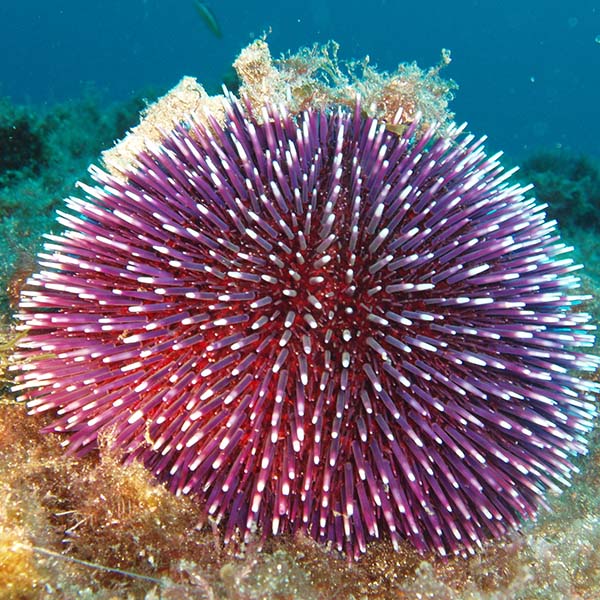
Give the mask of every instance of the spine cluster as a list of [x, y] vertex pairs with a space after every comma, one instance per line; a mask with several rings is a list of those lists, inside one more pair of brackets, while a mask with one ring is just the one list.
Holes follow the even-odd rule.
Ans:
[[58, 218], [65, 232], [48, 236], [40, 266], [22, 297], [19, 316], [26, 335], [20, 345], [17, 387], [33, 412], [52, 411], [58, 418], [49, 430], [66, 433], [69, 450], [82, 455], [95, 447], [100, 433], [107, 430], [129, 460], [141, 460], [176, 493], [194, 494], [223, 526], [226, 536], [303, 531], [356, 557], [385, 532], [396, 545], [406, 538], [421, 551], [472, 552], [486, 537], [499, 536], [535, 512], [547, 490], [565, 487], [574, 468], [568, 456], [585, 452], [585, 434], [592, 428], [594, 384], [573, 372], [596, 370], [597, 360], [576, 349], [594, 343], [588, 314], [571, 309], [585, 298], [571, 293], [578, 285], [576, 269], [543, 210], [481, 144], [457, 126], [442, 134], [433, 127], [423, 134], [417, 120], [400, 135], [374, 119], [343, 109], [287, 114], [284, 107], [266, 106], [257, 114], [231, 98], [225, 124], [191, 122], [176, 127], [161, 145], [142, 152], [124, 180], [93, 168], [94, 188], [81, 184], [86, 198], [69, 198]]

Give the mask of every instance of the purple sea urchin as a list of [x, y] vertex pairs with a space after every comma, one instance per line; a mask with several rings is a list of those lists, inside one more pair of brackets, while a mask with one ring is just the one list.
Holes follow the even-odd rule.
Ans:
[[481, 145], [455, 127], [441, 135], [433, 127], [422, 133], [416, 120], [400, 136], [356, 110], [307, 111], [297, 116], [267, 105], [256, 119], [250, 108], [229, 100], [224, 124], [189, 122], [174, 128], [161, 145], [138, 154], [136, 167], [122, 179], [93, 168], [96, 187], [83, 186], [86, 199], [70, 198], [59, 218], [66, 232], [49, 237], [18, 314], [27, 337], [20, 342], [18, 386], [33, 412], [54, 411], [59, 417], [49, 430], [67, 433], [70, 452], [84, 453], [93, 448], [100, 432], [107, 429], [129, 460], [139, 459], [176, 493], [195, 494], [224, 528], [225, 538], [262, 528], [263, 535], [301, 531], [356, 556], [386, 530], [395, 544], [406, 537], [421, 551], [432, 549], [442, 555], [473, 550], [485, 538], [501, 535], [537, 510], [546, 490], [566, 485], [573, 468], [567, 456], [585, 452], [585, 433], [591, 429], [593, 384], [569, 374], [570, 369], [595, 370], [596, 359], [569, 348], [592, 344], [588, 314], [570, 311], [582, 297], [568, 295], [578, 284], [573, 264], [543, 211]]

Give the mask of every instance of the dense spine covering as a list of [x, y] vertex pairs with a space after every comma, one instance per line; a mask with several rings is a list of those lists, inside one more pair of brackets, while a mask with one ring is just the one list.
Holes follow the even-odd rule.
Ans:
[[194, 494], [223, 526], [225, 536], [303, 531], [356, 557], [369, 541], [385, 534], [396, 544], [406, 537], [420, 550], [446, 553], [472, 552], [485, 538], [499, 536], [536, 511], [546, 490], [564, 487], [574, 469], [568, 455], [586, 452], [585, 435], [592, 425], [594, 384], [573, 374], [572, 370], [594, 371], [598, 360], [572, 348], [593, 344], [588, 314], [571, 310], [583, 297], [570, 294], [578, 285], [574, 266], [542, 208], [482, 148], [482, 142], [455, 127], [441, 135], [434, 127], [423, 133], [417, 121], [399, 136], [374, 119], [344, 109], [288, 115], [282, 107], [266, 106], [256, 118], [251, 109], [230, 98], [225, 124], [191, 122], [175, 127], [162, 144], [138, 155], [138, 164], [121, 180], [94, 167], [95, 188], [81, 184], [86, 199], [70, 198], [59, 218], [65, 233], [48, 236], [38, 272], [23, 293], [18, 317], [26, 334], [20, 343], [17, 383], [32, 412], [52, 411], [59, 419], [48, 430], [68, 433], [69, 451], [82, 454], [94, 448], [103, 429], [130, 460], [139, 459], [175, 493]]

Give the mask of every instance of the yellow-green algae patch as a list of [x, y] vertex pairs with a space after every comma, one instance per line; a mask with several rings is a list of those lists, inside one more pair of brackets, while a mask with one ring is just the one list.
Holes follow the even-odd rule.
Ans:
[[[416, 64], [401, 64], [394, 73], [381, 73], [371, 66], [368, 60], [344, 62], [338, 59], [338, 45], [332, 42], [324, 46], [315, 45], [274, 61], [266, 40], [257, 40], [243, 50], [233, 64], [240, 81], [239, 95], [255, 108], [269, 104], [285, 104], [287, 111], [294, 114], [310, 108], [321, 109], [336, 105], [354, 107], [359, 93], [364, 111], [397, 129], [413, 121], [417, 113], [421, 114], [424, 127], [433, 122], [448, 124], [453, 116], [447, 107], [456, 84], [439, 76], [440, 69], [451, 61], [449, 52], [444, 50], [439, 65], [423, 72]], [[115, 176], [131, 168], [137, 154], [150, 144], [159, 143], [175, 124], [192, 118], [208, 124], [208, 113], [222, 123], [224, 116], [223, 95], [209, 96], [203, 86], [191, 77], [184, 77], [172, 90], [143, 112], [141, 122], [122, 140], [101, 155], [105, 166]]]

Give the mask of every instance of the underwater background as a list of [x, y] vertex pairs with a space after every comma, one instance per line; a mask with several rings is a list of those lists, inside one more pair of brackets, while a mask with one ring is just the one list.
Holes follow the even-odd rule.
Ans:
[[334, 40], [340, 44], [340, 59], [369, 59], [380, 70], [393, 71], [399, 63], [416, 61], [423, 70], [440, 63], [443, 48], [451, 51], [452, 62], [439, 73], [457, 84], [449, 109], [477, 136], [486, 134], [488, 154], [503, 150], [506, 166], [519, 164], [521, 181], [535, 183], [538, 200], [548, 203], [548, 215], [557, 218], [564, 242], [574, 245], [574, 258], [585, 265], [582, 290], [595, 296], [584, 308], [600, 321], [600, 117], [600, 2], [591, 0], [477, 0], [406, 2], [397, 0], [272, 2], [211, 0], [208, 5], [217, 22], [210, 24], [194, 0], [1, 1], [0, 11], [0, 598], [107, 598], [346, 599], [427, 598], [433, 600], [600, 599], [600, 434], [593, 432], [589, 456], [576, 460], [581, 472], [565, 495], [549, 497], [553, 513], [541, 512], [539, 521], [489, 546], [470, 560], [435, 561], [404, 547], [398, 554], [385, 540], [354, 565], [307, 540], [283, 540], [261, 550], [250, 546], [242, 556], [220, 546], [210, 531], [194, 529], [201, 515], [191, 499], [175, 499], [138, 465], [123, 468], [111, 453], [80, 459], [65, 456], [57, 436], [39, 436], [40, 418], [28, 418], [23, 406], [15, 402], [8, 365], [15, 336], [11, 321], [21, 288], [34, 267], [43, 232], [56, 231], [55, 214], [79, 180], [89, 181], [86, 168], [139, 121], [139, 112], [187, 75], [196, 77], [211, 95], [237, 84], [231, 65], [242, 48], [265, 34], [273, 56]]

